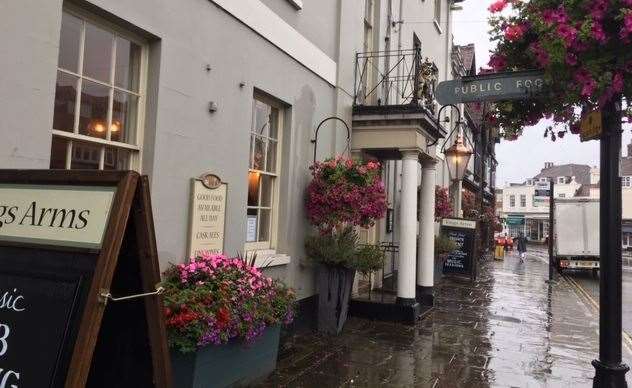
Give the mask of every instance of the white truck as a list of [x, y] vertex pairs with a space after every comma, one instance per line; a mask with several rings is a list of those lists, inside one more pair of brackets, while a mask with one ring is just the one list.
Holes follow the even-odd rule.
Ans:
[[554, 224], [553, 257], [558, 270], [573, 269], [592, 270], [594, 275], [598, 276], [599, 264], [599, 199], [577, 198], [567, 199], [557, 198], [554, 201]]

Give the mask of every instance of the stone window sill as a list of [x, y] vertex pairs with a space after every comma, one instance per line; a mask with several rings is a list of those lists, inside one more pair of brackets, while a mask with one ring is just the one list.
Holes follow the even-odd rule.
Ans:
[[[291, 261], [291, 257], [288, 255], [276, 252], [276, 251], [271, 249], [267, 250], [260, 250], [256, 251], [255, 268], [264, 268], [285, 265], [289, 264]], [[251, 257], [250, 255], [255, 253], [251, 251], [248, 256]]]

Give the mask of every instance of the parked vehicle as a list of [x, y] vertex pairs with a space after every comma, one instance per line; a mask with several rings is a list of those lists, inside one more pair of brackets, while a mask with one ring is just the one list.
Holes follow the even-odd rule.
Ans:
[[555, 264], [560, 271], [567, 269], [592, 270], [595, 276], [598, 276], [599, 264], [599, 199], [580, 198], [564, 199], [556, 198], [554, 202], [554, 217], [553, 222], [554, 226], [553, 257]]

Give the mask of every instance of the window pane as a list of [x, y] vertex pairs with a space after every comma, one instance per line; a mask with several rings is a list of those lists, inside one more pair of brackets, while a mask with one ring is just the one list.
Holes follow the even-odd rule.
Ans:
[[105, 82], [110, 82], [110, 72], [112, 53], [112, 47], [114, 38], [113, 34], [86, 22], [85, 41], [83, 71], [83, 75]]
[[276, 171], [276, 155], [277, 143], [274, 141], [269, 141], [268, 144], [267, 153], [267, 157], [266, 162], [267, 166], [266, 171], [269, 172], [275, 173]]
[[111, 147], [106, 147], [105, 151], [104, 168], [106, 170], [128, 170], [130, 165], [130, 151], [123, 149]]
[[78, 71], [80, 37], [82, 24], [81, 20], [67, 13], [63, 13], [60, 37], [60, 49], [58, 59], [58, 67], [77, 73]]
[[249, 169], [252, 169], [253, 167], [253, 155], [254, 149], [253, 151], [254, 136], [251, 135], [250, 139], [249, 154]]
[[262, 175], [260, 180], [261, 190], [261, 201], [260, 206], [265, 207], [272, 207], [273, 191], [274, 177], [266, 175]]
[[279, 113], [278, 109], [275, 108], [271, 108], [269, 116], [269, 123], [268, 127], [270, 132], [266, 135], [273, 139], [277, 139], [278, 135], [278, 119]]
[[258, 135], [264, 136], [268, 136], [269, 132], [269, 123], [271, 110], [270, 106], [260, 101], [255, 100], [255, 115], [253, 123], [252, 132]]
[[73, 142], [72, 147], [72, 152], [71, 169], [99, 169], [99, 165], [101, 149], [101, 146], [93, 145], [86, 143], [77, 142]]
[[135, 139], [138, 105], [138, 97], [124, 92], [114, 91], [113, 112], [111, 128], [111, 140], [121, 142], [132, 144], [136, 143]]
[[80, 110], [79, 133], [84, 135], [102, 138], [105, 139], [106, 135], [107, 117], [109, 94], [109, 88], [105, 86], [83, 79], [82, 83], [81, 106]]
[[260, 173], [251, 171], [249, 172], [248, 185], [248, 206], [258, 206], [259, 202], [259, 188], [261, 176]]
[[258, 241], [270, 241], [270, 221], [271, 223], [270, 211], [262, 209], [259, 212], [259, 230]]
[[138, 92], [139, 87], [141, 50], [140, 46], [126, 39], [117, 36], [116, 41], [116, 52], [115, 85], [122, 88]]
[[70, 132], [73, 132], [77, 90], [78, 77], [77, 77], [64, 73], [58, 71], [57, 77], [54, 108], [53, 129]]
[[265, 143], [263, 139], [256, 137], [254, 146], [253, 165], [253, 169], [258, 170], [264, 170], [265, 166], [265, 159], [264, 161], [265, 154]]
[[52, 141], [51, 152], [50, 169], [65, 169], [66, 165], [67, 151], [69, 143], [68, 140], [55, 136], [53, 136]]

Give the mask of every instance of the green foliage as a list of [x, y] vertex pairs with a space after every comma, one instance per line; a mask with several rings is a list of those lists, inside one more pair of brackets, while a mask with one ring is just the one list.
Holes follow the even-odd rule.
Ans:
[[352, 226], [347, 226], [342, 229], [307, 237], [305, 244], [307, 255], [311, 260], [317, 263], [329, 266], [351, 268], [365, 274], [376, 271], [382, 267], [384, 260], [384, 253], [378, 246], [372, 245], [361, 245], [358, 243], [359, 237]]

